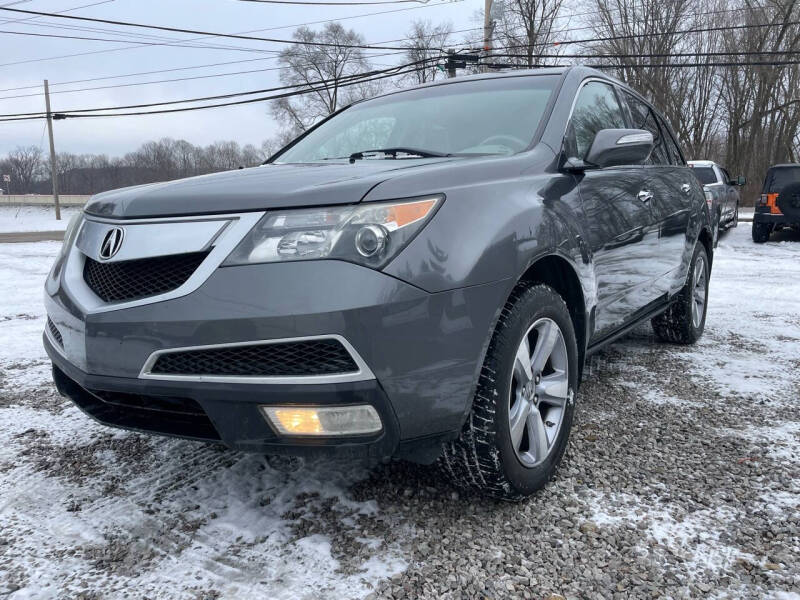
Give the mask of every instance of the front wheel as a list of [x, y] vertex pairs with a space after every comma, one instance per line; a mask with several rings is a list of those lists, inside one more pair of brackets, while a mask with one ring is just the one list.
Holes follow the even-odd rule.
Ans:
[[488, 349], [470, 412], [459, 438], [445, 446], [440, 463], [447, 475], [458, 485], [474, 488], [488, 495], [505, 500], [521, 500], [543, 487], [553, 476], [566, 448], [574, 410], [578, 368], [578, 355], [576, 339], [568, 308], [561, 296], [548, 285], [518, 285], [503, 309]]
[[733, 218], [730, 224], [730, 228], [735, 228], [738, 226], [739, 220], [739, 207], [738, 200], [735, 205]]
[[754, 222], [752, 228], [752, 238], [755, 243], [764, 243], [768, 241], [771, 233], [772, 228], [770, 224], [764, 223], [760, 223]]
[[659, 339], [666, 342], [681, 344], [693, 344], [702, 336], [706, 318], [710, 271], [709, 257], [704, 245], [699, 241], [695, 248], [686, 283], [671, 306], [663, 313], [655, 317], [651, 321], [654, 332]]

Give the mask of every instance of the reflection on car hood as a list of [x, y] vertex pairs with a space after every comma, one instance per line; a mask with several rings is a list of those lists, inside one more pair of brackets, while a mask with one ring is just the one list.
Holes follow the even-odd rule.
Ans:
[[274, 208], [327, 205], [359, 202], [371, 188], [400, 172], [407, 173], [411, 170], [425, 170], [431, 166], [454, 160], [465, 160], [455, 158], [360, 160], [354, 163], [342, 162], [295, 164], [273, 164], [165, 182], [119, 189], [98, 194], [91, 199], [86, 208], [87, 213], [101, 217], [134, 218], [241, 212]]

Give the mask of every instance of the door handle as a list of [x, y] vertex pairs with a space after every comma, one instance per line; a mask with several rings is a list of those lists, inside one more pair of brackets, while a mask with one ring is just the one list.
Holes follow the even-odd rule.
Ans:
[[691, 191], [691, 187], [689, 184], [685, 183], [681, 186], [681, 189], [684, 194], [689, 194]]
[[638, 199], [645, 203], [650, 201], [653, 197], [653, 193], [648, 190], [642, 190], [637, 195]]

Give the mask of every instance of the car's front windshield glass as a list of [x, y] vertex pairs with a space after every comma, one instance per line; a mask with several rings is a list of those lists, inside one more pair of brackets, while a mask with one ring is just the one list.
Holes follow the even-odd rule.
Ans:
[[780, 193], [788, 184], [800, 182], [800, 167], [783, 167], [770, 170], [767, 179], [764, 193]]
[[352, 154], [379, 149], [404, 149], [410, 152], [398, 152], [390, 156], [400, 158], [421, 158], [413, 150], [434, 154], [456, 155], [461, 154], [511, 154], [524, 150], [530, 145], [558, 79], [555, 74], [465, 81], [392, 94], [354, 105], [325, 122], [276, 159], [276, 163], [298, 163], [349, 158]]
[[700, 182], [700, 183], [704, 185], [713, 184], [717, 183], [717, 178], [715, 173], [712, 167], [693, 167], [692, 170], [694, 174]]

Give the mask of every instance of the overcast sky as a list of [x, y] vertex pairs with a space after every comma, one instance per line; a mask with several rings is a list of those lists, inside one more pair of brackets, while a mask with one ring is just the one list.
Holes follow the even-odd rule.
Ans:
[[[234, 46], [239, 50], [137, 45], [131, 41], [122, 43], [22, 36], [0, 33], [0, 90], [36, 85], [40, 87], [0, 92], [0, 114], [43, 111], [42, 79], [50, 80], [53, 111], [92, 107], [138, 104], [266, 88], [279, 85], [277, 70], [208, 79], [65, 93], [66, 90], [276, 67], [275, 52], [282, 44], [209, 37], [195, 43]], [[395, 3], [382, 6], [285, 6], [233, 0], [35, 0], [0, 0], [0, 6], [52, 13], [97, 2], [103, 3], [66, 14], [227, 33], [263, 30], [251, 35], [288, 39], [297, 25], [327, 19], [340, 19], [345, 26], [361, 33], [368, 43], [378, 43], [405, 37], [413, 20], [450, 21], [456, 31], [476, 26], [475, 14], [483, 5], [483, 0], [431, 0], [426, 4]], [[162, 137], [182, 138], [199, 145], [229, 139], [257, 145], [274, 134], [277, 127], [264, 102], [249, 105], [167, 115], [68, 120], [55, 122], [56, 149], [64, 152], [123, 154], [149, 140]], [[142, 40], [131, 33], [185, 41], [197, 36], [53, 18], [38, 18], [0, 10], [0, 30], [89, 37], [124, 38]], [[47, 145], [43, 121], [24, 122], [0, 122], [0, 155], [19, 145]], [[65, 85], [59, 82], [226, 62], [256, 59], [262, 60], [199, 69]], [[372, 61], [377, 67], [399, 64], [400, 56], [380, 56]], [[400, 9], [388, 14], [348, 17]], [[101, 29], [93, 31], [77, 31], [74, 27]], [[83, 55], [64, 58], [52, 58], [79, 53]], [[18, 99], [8, 96], [38, 94]], [[375, 55], [388, 51], [368, 51]]]

